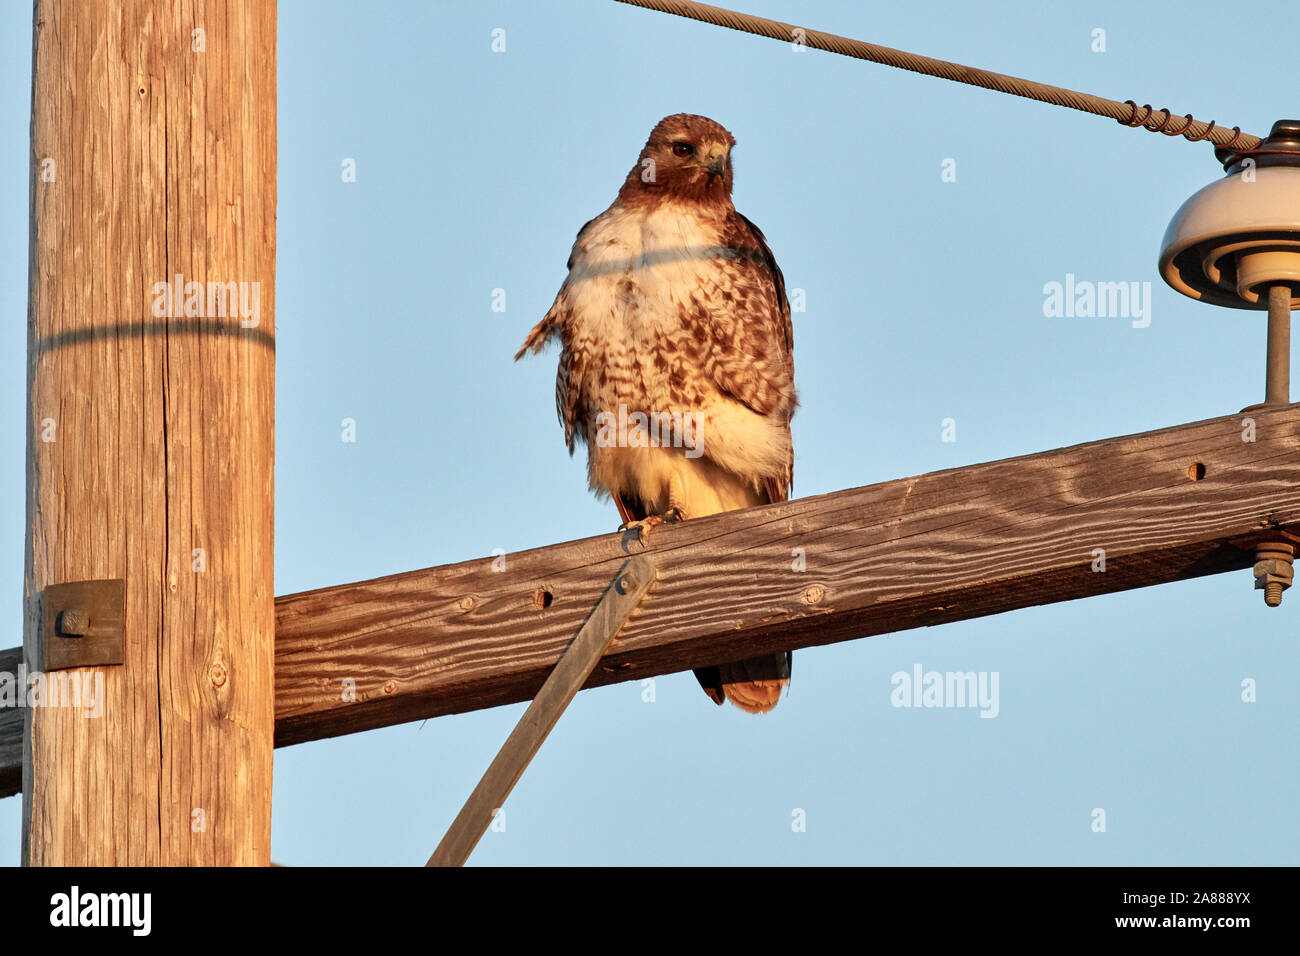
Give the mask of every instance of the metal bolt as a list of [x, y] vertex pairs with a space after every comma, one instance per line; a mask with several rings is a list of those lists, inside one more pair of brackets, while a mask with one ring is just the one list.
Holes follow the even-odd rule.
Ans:
[[88, 633], [89, 621], [87, 614], [80, 608], [71, 608], [61, 611], [56, 622], [58, 632], [61, 636], [70, 637], [79, 637]]
[[1264, 590], [1266, 605], [1270, 607], [1276, 607], [1280, 605], [1284, 591], [1292, 586], [1294, 575], [1293, 563], [1296, 549], [1293, 544], [1282, 542], [1265, 542], [1258, 544], [1256, 552], [1256, 562], [1253, 569], [1255, 580], [1255, 588]]
[[1289, 405], [1289, 369], [1292, 289], [1287, 283], [1283, 282], [1271, 286], [1268, 291], [1268, 315], [1266, 365], [1266, 392], [1265, 405]]

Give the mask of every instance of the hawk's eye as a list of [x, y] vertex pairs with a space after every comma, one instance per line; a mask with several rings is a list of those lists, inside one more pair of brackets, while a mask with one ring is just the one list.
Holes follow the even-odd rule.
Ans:
[[691, 144], [684, 142], [677, 142], [673, 144], [673, 153], [679, 157], [684, 157], [692, 155], [695, 150]]

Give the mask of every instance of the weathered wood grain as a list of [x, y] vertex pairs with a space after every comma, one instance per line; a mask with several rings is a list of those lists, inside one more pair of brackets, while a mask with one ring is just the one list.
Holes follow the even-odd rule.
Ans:
[[[105, 694], [100, 718], [70, 708], [28, 708], [23, 776], [23, 859], [27, 864], [116, 865], [267, 864], [269, 860], [273, 714], [273, 465], [276, 158], [276, 8], [272, 0], [118, 0], [112, 3], [41, 0], [35, 4], [32, 137], [27, 534], [24, 643], [28, 668], [34, 666], [42, 589], [56, 582], [114, 578], [126, 580], [125, 662], [98, 668]], [[207, 283], [236, 283], [233, 315], [225, 285], [214, 298]], [[158, 286], [183, 277], [171, 307]]]
[[[1272, 530], [1300, 530], [1300, 404], [1254, 413], [1255, 442], [1243, 441], [1243, 414], [961, 468], [655, 528], [650, 540], [659, 578], [585, 686], [633, 680], [768, 651], [812, 646], [1246, 568], [1252, 564], [1251, 543]], [[611, 534], [508, 555], [502, 572], [492, 557], [276, 598], [276, 746], [531, 699], [626, 556], [623, 535]], [[1241, 601], [1262, 600], [1246, 572], [1241, 573]], [[1097, 548], [1106, 550], [1106, 572], [1092, 571]], [[1277, 613], [1294, 615], [1299, 592], [1291, 594]], [[806, 571], [793, 571], [796, 547], [805, 551]], [[7, 780], [0, 738], [0, 786]]]

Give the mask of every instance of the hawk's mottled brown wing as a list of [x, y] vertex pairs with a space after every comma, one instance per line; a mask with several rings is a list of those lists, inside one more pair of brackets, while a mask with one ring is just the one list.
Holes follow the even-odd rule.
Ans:
[[[745, 293], [732, 311], [735, 325], [723, 327], [718, 337], [731, 336], [739, 345], [740, 363], [720, 362], [715, 366], [714, 379], [722, 389], [757, 412], [784, 415], [787, 425], [795, 407], [793, 373], [793, 332], [790, 308], [783, 275], [760, 229], [740, 212], [734, 212], [727, 225], [724, 241], [738, 253], [732, 267], [738, 275], [736, 286]], [[793, 462], [791, 458], [784, 475], [764, 476], [763, 484], [770, 503], [788, 500], [792, 482]]]

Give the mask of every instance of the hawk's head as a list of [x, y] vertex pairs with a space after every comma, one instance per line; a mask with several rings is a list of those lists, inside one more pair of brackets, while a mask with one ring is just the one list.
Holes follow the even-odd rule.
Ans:
[[706, 203], [728, 201], [732, 190], [733, 176], [730, 152], [736, 143], [732, 134], [716, 122], [706, 117], [690, 114], [674, 114], [664, 118], [653, 129], [620, 194], [624, 201], [682, 200]]

